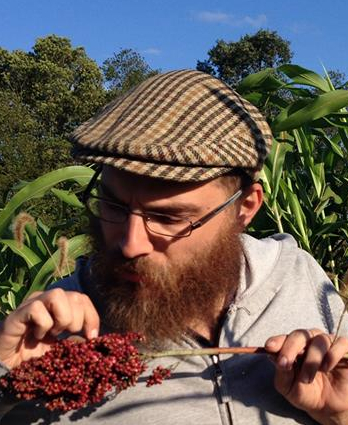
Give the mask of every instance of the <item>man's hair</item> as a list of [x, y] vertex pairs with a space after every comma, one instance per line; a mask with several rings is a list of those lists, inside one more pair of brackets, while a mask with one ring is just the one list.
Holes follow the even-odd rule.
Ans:
[[242, 169], [237, 168], [224, 175], [217, 178], [217, 182], [225, 188], [227, 192], [227, 194], [232, 195], [236, 190], [240, 189], [244, 190], [253, 184], [256, 181]]

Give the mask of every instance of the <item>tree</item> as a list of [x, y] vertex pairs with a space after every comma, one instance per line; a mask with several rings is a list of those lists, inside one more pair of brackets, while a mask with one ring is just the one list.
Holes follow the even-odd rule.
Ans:
[[197, 69], [218, 77], [230, 85], [234, 87], [245, 77], [250, 74], [257, 72], [265, 68], [273, 68], [282, 64], [290, 62], [293, 55], [290, 49], [290, 42], [279, 36], [276, 31], [260, 30], [252, 36], [248, 34], [244, 36], [237, 42], [227, 42], [223, 40], [218, 40], [213, 48], [208, 51], [209, 59], [204, 61], [197, 61]]
[[112, 98], [119, 95], [158, 72], [153, 70], [138, 53], [130, 49], [124, 49], [104, 62], [102, 69], [93, 60], [88, 57], [83, 47], [74, 48], [68, 38], [51, 35], [37, 40], [31, 51], [27, 52], [21, 50], [9, 51], [0, 47], [0, 208], [12, 194], [11, 189], [19, 180], [31, 180], [44, 173], [73, 163], [70, 152], [72, 147], [67, 137], [78, 125], [94, 114], [96, 110]]
[[42, 173], [71, 163], [71, 146], [66, 137], [76, 126], [90, 117], [105, 101], [105, 90], [103, 86], [103, 76], [97, 64], [87, 56], [83, 47], [73, 48], [69, 39], [53, 35], [38, 39], [30, 53], [19, 50], [11, 52], [0, 48], [0, 206], [10, 188], [21, 179], [26, 180], [36, 178]]
[[108, 97], [113, 98], [121, 95], [133, 87], [139, 84], [150, 77], [157, 74], [160, 70], [153, 70], [139, 53], [131, 49], [121, 49], [119, 53], [115, 53], [112, 57], [105, 60], [102, 67], [105, 83], [108, 90]]
[[0, 48], [0, 91], [7, 92], [30, 108], [34, 117], [40, 124], [44, 133], [53, 136], [62, 136], [68, 133], [78, 124], [91, 116], [95, 110], [103, 104], [104, 100], [103, 79], [97, 64], [87, 56], [82, 47], [73, 48], [69, 39], [52, 35], [45, 38], [38, 38], [31, 52], [16, 51], [10, 52]]
[[338, 70], [329, 70], [328, 73], [328, 75], [333, 86], [336, 88], [348, 89], [348, 84], [346, 74]]

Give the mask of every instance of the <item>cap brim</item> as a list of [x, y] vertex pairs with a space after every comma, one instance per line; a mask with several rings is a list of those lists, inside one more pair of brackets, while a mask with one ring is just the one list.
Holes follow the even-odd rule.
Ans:
[[233, 169], [226, 167], [212, 167], [192, 166], [184, 166], [176, 164], [163, 164], [144, 162], [130, 159], [80, 154], [76, 156], [80, 161], [109, 165], [121, 170], [127, 171], [131, 173], [143, 176], [171, 181], [184, 182], [197, 182], [209, 180], [231, 172]]

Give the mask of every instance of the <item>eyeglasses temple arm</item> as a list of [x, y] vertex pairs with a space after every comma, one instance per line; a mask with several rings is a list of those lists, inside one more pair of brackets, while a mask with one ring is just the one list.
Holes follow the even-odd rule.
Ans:
[[83, 193], [82, 198], [83, 203], [86, 203], [88, 197], [96, 181], [102, 170], [102, 166], [99, 166], [92, 177]]
[[224, 203], [214, 210], [210, 212], [199, 220], [192, 224], [191, 226], [192, 230], [200, 227], [204, 224], [209, 220], [233, 203], [242, 195], [243, 191], [240, 189], [230, 198]]

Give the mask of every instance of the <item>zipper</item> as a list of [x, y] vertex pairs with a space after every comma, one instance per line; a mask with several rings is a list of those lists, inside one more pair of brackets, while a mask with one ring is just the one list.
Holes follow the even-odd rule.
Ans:
[[223, 373], [220, 364], [220, 360], [218, 355], [212, 355], [211, 358], [214, 368], [214, 379], [216, 387], [218, 397], [219, 409], [221, 412], [221, 417], [225, 425], [233, 425], [232, 417], [229, 400], [226, 400], [225, 394], [226, 396], [225, 386], [223, 382]]
[[222, 386], [222, 371], [219, 363], [219, 359], [218, 355], [212, 355], [211, 358], [212, 362], [214, 366], [214, 378], [218, 394], [219, 399], [219, 403], [223, 403], [223, 395], [221, 390]]

